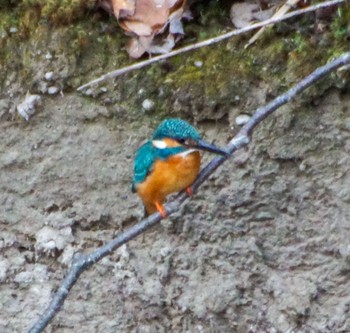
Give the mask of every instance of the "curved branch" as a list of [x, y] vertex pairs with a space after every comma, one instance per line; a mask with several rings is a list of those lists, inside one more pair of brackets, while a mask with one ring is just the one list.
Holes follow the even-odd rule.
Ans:
[[[80, 253], [76, 254], [73, 259], [72, 265], [67, 274], [60, 287], [57, 291], [48, 307], [40, 317], [36, 324], [29, 330], [29, 333], [38, 333], [42, 332], [62, 306], [69, 293], [81, 274], [95, 263], [111, 253], [121, 246], [150, 228], [160, 222], [162, 218], [159, 213], [156, 213], [136, 224], [120, 234], [116, 238], [87, 255]], [[229, 143], [226, 148], [231, 154], [245, 146], [249, 143], [251, 134], [256, 126], [269, 115], [280, 107], [288, 102], [305, 89], [338, 68], [350, 64], [350, 52], [348, 52], [329, 63], [317, 69], [311, 74], [299, 82], [285, 93], [279, 96], [265, 106], [258, 109], [247, 123]], [[222, 164], [228, 159], [224, 157], [215, 158], [205, 166], [192, 186], [193, 191], [197, 190], [200, 185]], [[184, 191], [171, 203], [164, 206], [168, 216], [178, 210], [180, 206], [188, 197], [187, 193]]]

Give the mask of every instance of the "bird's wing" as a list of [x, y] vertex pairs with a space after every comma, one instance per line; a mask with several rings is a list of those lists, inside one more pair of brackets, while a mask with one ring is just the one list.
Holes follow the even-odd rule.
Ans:
[[137, 150], [134, 162], [134, 176], [132, 184], [132, 191], [135, 192], [136, 190], [136, 185], [139, 183], [143, 182], [147, 176], [150, 172], [154, 161], [155, 159], [154, 153], [154, 149], [151, 143], [151, 142], [148, 141]]

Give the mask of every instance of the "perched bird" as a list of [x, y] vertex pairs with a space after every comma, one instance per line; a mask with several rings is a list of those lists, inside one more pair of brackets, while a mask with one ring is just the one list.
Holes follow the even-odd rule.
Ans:
[[191, 194], [189, 186], [193, 183], [199, 172], [201, 159], [199, 149], [226, 156], [230, 156], [227, 152], [202, 140], [200, 135], [197, 130], [185, 121], [180, 119], [166, 119], [158, 127], [149, 141], [148, 141], [137, 150], [134, 163], [134, 176], [132, 186], [132, 191], [137, 192], [143, 202], [145, 209], [146, 215], [159, 211], [163, 218], [167, 215], [163, 206], [166, 196], [172, 193], [181, 191], [185, 189]]

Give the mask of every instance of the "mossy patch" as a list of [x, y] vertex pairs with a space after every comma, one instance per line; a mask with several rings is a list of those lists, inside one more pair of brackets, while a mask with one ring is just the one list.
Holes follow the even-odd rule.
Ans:
[[[158, 115], [167, 115], [174, 110], [174, 103], [180, 100], [181, 110], [185, 109], [182, 104], [189, 104], [186, 115], [206, 106], [216, 110], [221, 108], [226, 109], [237, 104], [236, 99], [248, 98], [251, 93], [250, 85], [258, 86], [261, 81], [273, 85], [274, 94], [284, 90], [330, 59], [346, 50], [349, 40], [349, 4], [339, 8], [321, 34], [315, 33], [315, 20], [313, 16], [303, 17], [291, 24], [282, 23], [267, 29], [258, 41], [246, 50], [244, 46], [252, 34], [236, 37], [201, 49], [186, 53], [126, 75], [115, 80], [102, 83], [109, 88], [107, 94], [98, 94], [104, 103], [118, 103], [138, 114], [143, 98], [150, 98], [155, 101], [158, 109], [151, 114]], [[7, 77], [14, 77], [28, 85], [28, 89], [38, 87], [42, 71], [56, 71], [60, 73], [62, 90], [73, 89], [108, 72], [132, 63], [124, 48], [129, 39], [118, 26], [116, 19], [96, 9], [96, 1], [36, 0], [26, 0], [15, 2], [3, 0], [0, 4], [0, 68], [3, 74], [3, 81]], [[233, 28], [229, 18], [229, 4], [221, 1], [197, 2], [191, 9], [195, 18], [190, 22], [184, 23], [185, 35], [178, 47], [226, 32]], [[48, 52], [53, 59], [48, 61], [45, 57]]]

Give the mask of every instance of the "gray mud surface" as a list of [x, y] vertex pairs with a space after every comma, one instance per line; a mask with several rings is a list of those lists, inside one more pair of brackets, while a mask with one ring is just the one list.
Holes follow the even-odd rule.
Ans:
[[[183, 207], [180, 212], [164, 221], [161, 225], [123, 247], [83, 274], [60, 311], [45, 332], [241, 332], [350, 332], [350, 284], [350, 96], [332, 89], [315, 103], [296, 108], [292, 104], [271, 117], [256, 131], [248, 150], [237, 153], [233, 160], [221, 167]], [[150, 117], [127, 122], [110, 113], [107, 108], [76, 94], [45, 98], [42, 109], [27, 122], [21, 119], [1, 121], [0, 188], [0, 283], [0, 332], [25, 332], [37, 319], [49, 302], [65, 273], [75, 250], [91, 251], [142, 217], [143, 210], [139, 199], [129, 190], [132, 173], [133, 153], [143, 140], [148, 137], [158, 122]], [[225, 122], [201, 122], [197, 126], [207, 139], [223, 146], [234, 133]]]

